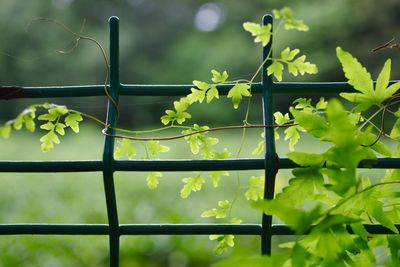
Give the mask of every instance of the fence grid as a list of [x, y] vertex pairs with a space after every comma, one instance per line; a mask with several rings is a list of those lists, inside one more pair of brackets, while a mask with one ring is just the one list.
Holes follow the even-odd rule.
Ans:
[[[198, 235], [221, 234], [252, 235], [261, 236], [261, 254], [271, 254], [271, 240], [273, 235], [294, 235], [293, 231], [286, 225], [280, 225], [272, 224], [272, 216], [262, 215], [262, 224], [120, 224], [118, 218], [116, 195], [114, 185], [114, 173], [118, 171], [199, 171], [222, 170], [265, 170], [265, 186], [264, 199], [270, 199], [274, 198], [274, 193], [276, 174], [280, 169], [292, 169], [297, 166], [287, 158], [279, 158], [275, 149], [274, 133], [272, 128], [265, 128], [265, 157], [261, 159], [187, 160], [159, 160], [155, 161], [131, 160], [127, 161], [114, 159], [114, 143], [113, 130], [109, 128], [105, 139], [102, 160], [68, 161], [0, 161], [0, 172], [14, 172], [18, 173], [35, 172], [102, 172], [107, 211], [108, 224], [0, 224], [0, 235], [109, 235], [109, 267], [119, 267], [119, 251], [120, 237], [124, 235]], [[110, 32], [109, 73], [110, 81], [107, 86], [112, 102], [109, 98], [106, 119], [108, 125], [115, 128], [117, 121], [117, 111], [114, 103], [118, 103], [119, 96], [180, 96], [189, 94], [192, 85], [148, 85], [124, 84], [119, 82], [119, 20], [116, 16], [109, 19]], [[345, 82], [292, 83], [282, 82], [276, 83], [263, 71], [261, 82], [252, 84], [252, 94], [262, 94], [264, 125], [273, 125], [273, 94], [308, 93], [335, 93], [355, 90]], [[22, 87], [3, 87], [0, 91], [0, 99], [7, 100], [22, 98], [43, 98], [105, 96], [104, 85], [87, 85], [83, 86]], [[400, 168], [400, 158], [380, 158], [373, 168]], [[365, 229], [372, 234], [392, 234], [393, 232], [380, 225], [374, 224], [367, 224]], [[226, 95], [231, 85], [223, 85], [218, 88], [221, 95]], [[263, 62], [270, 52], [272, 41], [268, 46], [263, 49]], [[272, 18], [269, 14], [263, 17], [263, 24], [272, 23]], [[370, 165], [361, 163], [359, 168], [370, 168]], [[266, 61], [262, 70], [264, 71], [270, 62]], [[395, 226], [400, 230], [400, 225]]]

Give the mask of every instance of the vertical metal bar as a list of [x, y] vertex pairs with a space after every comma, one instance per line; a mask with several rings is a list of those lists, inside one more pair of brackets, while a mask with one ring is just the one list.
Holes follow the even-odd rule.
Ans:
[[[119, 236], [120, 238], [119, 227], [114, 180], [114, 159], [113, 155], [114, 151], [114, 137], [106, 135], [105, 140], [103, 154], [103, 180], [106, 200], [108, 221], [109, 225], [110, 267], [115, 267], [119, 266]], [[108, 100], [106, 124], [112, 127], [115, 127], [117, 123], [118, 112], [116, 104], [118, 103], [120, 85], [119, 78], [119, 20], [116, 16], [109, 19], [110, 29], [110, 34], [109, 79], [110, 77], [109, 95], [112, 99]], [[107, 134], [112, 134], [115, 132], [111, 129], [107, 129]]]
[[[274, 128], [265, 128], [264, 132], [265, 134], [265, 180], [264, 199], [273, 199], [274, 197], [275, 182], [276, 174], [279, 168], [278, 165], [278, 159], [275, 146], [274, 132]], [[273, 125], [273, 102], [272, 91], [273, 87], [272, 76], [268, 76], [266, 69], [272, 62], [268, 59], [264, 64], [262, 70], [262, 91], [264, 125]], [[263, 214], [262, 221], [261, 253], [271, 255], [272, 223], [272, 216]], [[263, 50], [263, 63], [267, 57], [272, 55], [272, 38], [270, 42]], [[263, 17], [263, 24], [273, 23], [271, 14]]]

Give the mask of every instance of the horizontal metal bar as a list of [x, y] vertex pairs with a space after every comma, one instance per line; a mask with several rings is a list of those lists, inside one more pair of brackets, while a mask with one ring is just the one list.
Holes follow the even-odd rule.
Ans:
[[[83, 85], [81, 86], [56, 86], [34, 87], [3, 87], [6, 88], [13, 88], [13, 90], [7, 90], [6, 95], [3, 95], [0, 93], [0, 99], [5, 99], [7, 100], [21, 98], [44, 98], [73, 97], [77, 97], [100, 96], [105, 96], [104, 85]], [[3, 90], [0, 86], [0, 92]]]
[[81, 161], [0, 161], [0, 172], [15, 172], [19, 173], [36, 172], [44, 173], [61, 172], [94, 172], [103, 170], [103, 165], [102, 161], [98, 160], [83, 160]]
[[109, 226], [106, 224], [0, 224], [0, 235], [108, 235], [109, 231]]
[[[5, 86], [0, 87], [0, 99], [31, 98], [66, 97], [105, 96], [104, 85], [84, 85], [80, 86], [56, 86], [34, 87]], [[278, 82], [273, 84], [272, 92], [277, 94], [302, 93], [316, 93], [321, 94], [330, 93], [349, 92], [354, 91], [354, 88], [346, 82]], [[163, 85], [127, 84], [120, 84], [120, 95], [141, 96], [180, 96], [187, 95], [194, 86], [190, 84], [186, 85]], [[225, 84], [218, 87], [220, 95], [226, 95], [233, 84]], [[252, 84], [252, 94], [261, 94], [261, 83], [257, 82]], [[396, 79], [389, 83], [399, 82]]]
[[[250, 235], [261, 235], [262, 229], [260, 224], [123, 224], [118, 227], [120, 235], [198, 235], [221, 234]], [[0, 224], [0, 235], [109, 235], [109, 226], [106, 224]], [[379, 224], [364, 224], [364, 226], [370, 234], [395, 234], [393, 231]], [[288, 225], [276, 224], [271, 227], [271, 235], [295, 235]], [[347, 226], [348, 233], [353, 233], [351, 227]], [[400, 231], [400, 224], [395, 224], [396, 228]]]
[[[253, 235], [260, 235], [262, 230], [260, 224], [123, 224], [118, 227], [119, 235], [197, 235], [220, 234]], [[109, 235], [109, 225], [105, 224], [0, 224], [0, 235]]]
[[227, 170], [256, 170], [265, 168], [265, 163], [263, 159], [232, 159], [210, 160], [143, 160], [121, 161], [114, 161], [114, 167], [116, 171], [165, 171], [169, 172], [178, 171], [204, 171]]
[[[260, 170], [265, 169], [265, 163], [264, 159], [250, 158], [245, 158], [241, 159], [202, 160], [192, 160], [188, 159], [176, 160], [144, 160], [114, 161], [113, 166], [113, 171], [164, 171], [168, 172], [195, 171], [235, 170]], [[45, 173], [62, 172], [97, 172], [103, 170], [103, 163], [99, 160], [91, 160], [85, 161], [0, 161], [0, 172], [16, 172], [20, 173], [35, 172]], [[391, 169], [395, 169], [400, 168], [400, 158], [380, 158], [376, 161], [363, 161], [358, 168]], [[279, 161], [279, 169], [292, 169], [299, 166], [287, 158], [281, 158]]]
[[123, 235], [198, 235], [221, 234], [251, 235], [261, 235], [262, 229], [260, 224], [145, 224], [141, 225], [120, 225], [120, 234]]

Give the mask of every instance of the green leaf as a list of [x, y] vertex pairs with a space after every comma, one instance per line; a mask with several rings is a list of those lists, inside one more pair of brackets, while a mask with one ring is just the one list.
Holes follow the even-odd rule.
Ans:
[[285, 49], [281, 51], [281, 59], [286, 61], [290, 61], [294, 59], [295, 57], [300, 51], [301, 50], [297, 49], [290, 50], [290, 48], [288, 47], [286, 48]]
[[202, 103], [206, 96], [206, 91], [204, 90], [199, 90], [195, 88], [191, 88], [191, 94], [188, 95], [187, 98], [191, 104], [197, 102]]
[[212, 267], [265, 267], [269, 266], [274, 267], [279, 267], [288, 266], [284, 263], [287, 263], [290, 254], [276, 253], [275, 251], [272, 255], [268, 256], [263, 255], [255, 256], [250, 256], [238, 258], [234, 257], [229, 257], [218, 262], [212, 265]]
[[321, 210], [320, 206], [316, 206], [310, 211], [305, 211], [298, 209], [294, 208], [283, 201], [285, 200], [275, 199], [273, 200], [266, 200], [255, 202], [253, 205], [255, 208], [263, 210], [265, 214], [277, 216], [289, 226], [298, 235], [302, 234], [309, 230], [311, 226], [316, 220], [320, 218], [321, 214]]
[[302, 98], [298, 98], [293, 101], [294, 104], [296, 104], [295, 107], [295, 109], [299, 109], [308, 110], [312, 111], [314, 109], [311, 103], [312, 99]]
[[201, 174], [199, 174], [195, 177], [190, 177], [182, 179], [183, 183], [185, 184], [182, 189], [181, 188], [180, 194], [182, 198], [187, 198], [191, 193], [192, 192], [196, 192], [201, 190], [202, 188], [202, 184], [206, 183], [205, 182], [205, 180]]
[[292, 171], [294, 178], [291, 178], [288, 185], [282, 189], [282, 192], [276, 195], [276, 199], [282, 200], [288, 205], [295, 207], [301, 207], [306, 199], [310, 200], [314, 200], [318, 198], [318, 193], [323, 194], [327, 192], [324, 186], [324, 178], [320, 171], [320, 167], [308, 167], [306, 168], [297, 168]]
[[283, 19], [284, 21], [284, 26], [286, 30], [295, 29], [301, 31], [308, 31], [309, 27], [301, 20], [297, 19], [294, 18], [293, 13], [291, 9], [287, 7], [283, 7], [282, 9], [276, 10], [278, 9], [273, 9], [273, 14], [275, 19]]
[[117, 141], [117, 146], [114, 153], [114, 157], [117, 159], [119, 159], [123, 157], [126, 157], [131, 160], [132, 159], [133, 159], [136, 154], [136, 150], [134, 146], [134, 141], [126, 138], [122, 138]]
[[264, 47], [270, 42], [272, 34], [272, 25], [270, 24], [265, 25], [261, 25], [257, 23], [250, 22], [246, 22], [242, 24], [244, 29], [252, 34], [252, 36], [255, 36], [254, 42], [262, 42], [263, 47]]
[[149, 172], [147, 177], [146, 179], [148, 188], [152, 190], [156, 189], [158, 187], [159, 181], [158, 177], [162, 177], [162, 173], [160, 172]]
[[322, 166], [325, 161], [325, 158], [323, 154], [308, 153], [300, 152], [289, 152], [287, 155], [290, 160], [301, 166]]
[[79, 122], [83, 120], [83, 119], [80, 113], [73, 112], [75, 113], [70, 113], [65, 117], [64, 121], [66, 126], [71, 128], [75, 133], [79, 133]]
[[258, 200], [263, 199], [264, 195], [264, 184], [265, 180], [264, 176], [253, 176], [249, 178], [248, 188], [244, 194], [247, 200], [257, 201]]
[[65, 133], [64, 129], [66, 126], [62, 123], [57, 123], [55, 126], [55, 131], [60, 135], [65, 135]]
[[316, 105], [315, 108], [318, 110], [325, 110], [327, 107], [328, 102], [326, 101], [325, 100], [322, 96]]
[[279, 81], [282, 81], [282, 76], [284, 68], [284, 65], [277, 60], [273, 60], [273, 63], [269, 66], [268, 66], [267, 70], [267, 74], [269, 75], [273, 74], [275, 78]]
[[214, 86], [210, 88], [207, 92], [207, 103], [210, 103], [214, 98], [219, 99], [219, 94], [218, 89]]
[[326, 121], [322, 117], [317, 114], [312, 114], [310, 113], [297, 110], [292, 107], [291, 106], [290, 111], [296, 122], [303, 128], [311, 135], [318, 138], [322, 137], [326, 132], [327, 132], [328, 128]]
[[217, 255], [220, 255], [228, 250], [230, 247], [234, 247], [234, 235], [210, 235], [209, 238], [211, 240], [217, 240], [218, 242], [219, 243], [215, 246], [214, 251]]
[[273, 114], [275, 121], [275, 123], [280, 126], [285, 124], [289, 122], [290, 120], [289, 114], [287, 113], [286, 112], [284, 116], [281, 112], [276, 112]]
[[243, 96], [245, 96], [249, 97], [250, 95], [250, 86], [247, 84], [239, 83], [237, 83], [229, 90], [227, 98], [232, 98], [232, 102], [235, 109], [237, 109], [241, 101]]
[[212, 178], [213, 184], [214, 187], [218, 187], [220, 180], [222, 176], [229, 176], [229, 172], [227, 171], [213, 171], [208, 173], [211, 178]]
[[190, 103], [190, 99], [189, 101], [188, 98], [182, 98], [178, 101], [174, 101], [174, 105], [175, 111], [171, 110], [166, 110], [165, 113], [167, 114], [161, 117], [161, 121], [164, 125], [168, 125], [170, 123], [174, 123], [175, 121], [179, 124], [182, 124], [187, 119], [191, 118], [191, 114], [190, 114], [184, 111], [189, 107]]
[[336, 52], [338, 58], [342, 65], [343, 70], [349, 84], [353, 86], [357, 90], [363, 94], [353, 93], [341, 93], [340, 95], [350, 101], [358, 103], [363, 103], [365, 106], [360, 111], [364, 110], [368, 108], [374, 104], [372, 100], [374, 96], [373, 82], [370, 73], [360, 64], [358, 60], [349, 53], [343, 50], [339, 47], [337, 47]]
[[4, 124], [4, 125], [0, 127], [0, 136], [5, 139], [9, 138], [10, 134], [12, 129], [11, 124], [7, 124], [8, 123]]
[[388, 247], [389, 247], [392, 261], [392, 266], [399, 266], [400, 264], [400, 239], [399, 235], [387, 235]]
[[212, 81], [215, 83], [226, 83], [224, 82], [228, 79], [228, 75], [227, 71], [223, 71], [222, 75], [220, 72], [219, 72], [213, 69], [212, 71], [211, 69], [212, 76], [213, 74]]
[[256, 148], [252, 151], [252, 155], [261, 155], [264, 151], [265, 141], [263, 140], [258, 143]]
[[391, 59], [387, 59], [376, 81], [375, 90], [375, 92], [378, 97], [380, 96], [386, 99], [386, 98], [391, 96], [391, 93], [388, 97], [386, 94], [386, 88], [388, 87], [390, 78], [391, 66]]
[[300, 137], [299, 131], [303, 131], [305, 130], [301, 127], [297, 125], [296, 125], [288, 127], [284, 132], [285, 134], [285, 140], [289, 140], [289, 147], [290, 151], [293, 151], [295, 146], [300, 138]]
[[310, 74], [314, 74], [318, 73], [318, 69], [316, 65], [305, 61], [306, 57], [305, 55], [304, 55], [297, 58], [292, 62], [288, 62], [288, 71], [295, 76], [297, 76], [299, 72], [302, 76], [303, 75], [306, 73]]
[[146, 145], [148, 150], [148, 152], [150, 157], [153, 157], [159, 154], [160, 153], [164, 153], [169, 151], [170, 149], [169, 147], [162, 145], [158, 144], [161, 142], [159, 141], [151, 140], [149, 141], [148, 141]]
[[40, 128], [45, 130], [49, 130], [49, 131], [54, 129], [55, 128], [55, 124], [53, 124], [53, 123], [49, 121], [49, 122], [46, 123], [41, 125]]
[[29, 117], [25, 117], [24, 120], [25, 122], [25, 126], [28, 131], [33, 132], [35, 131], [36, 124], [35, 123], [33, 119], [34, 118]]
[[[207, 126], [200, 126], [196, 124], [190, 129], [182, 131], [182, 134], [188, 136], [185, 136], [185, 140], [189, 143], [191, 150], [192, 153], [196, 155], [200, 152], [200, 147], [206, 145], [205, 141], [206, 142], [204, 137], [207, 132], [201, 132], [209, 129], [209, 127]], [[193, 132], [197, 132], [200, 131], [200, 133], [192, 134]]]
[[344, 227], [345, 225], [349, 225], [360, 222], [361, 220], [360, 218], [350, 217], [352, 216], [347, 216], [339, 214], [328, 214], [324, 216], [323, 220], [322, 220], [317, 224], [315, 226], [312, 230], [312, 234], [318, 234], [318, 235], [326, 232], [330, 232], [330, 230], [337, 230], [340, 228]]
[[[384, 143], [380, 141], [376, 141], [378, 137], [374, 134], [370, 132], [361, 132], [360, 134], [359, 132], [358, 138], [363, 146], [367, 146], [369, 147], [378, 153], [386, 156], [390, 157], [392, 154], [390, 150]], [[372, 146], [370, 145], [373, 144]]]
[[390, 138], [395, 139], [399, 139], [400, 137], [400, 119], [397, 119], [390, 133]]
[[59, 144], [60, 142], [59, 138], [58, 138], [57, 134], [52, 131], [49, 132], [40, 138], [41, 143], [41, 148], [43, 152], [47, 152], [53, 148], [54, 148], [54, 144]]
[[394, 224], [393, 220], [384, 212], [384, 203], [378, 200], [371, 198], [368, 199], [367, 211], [371, 216], [377, 220], [380, 224], [394, 232], [398, 234], [399, 232], [395, 225]]
[[22, 128], [23, 124], [23, 118], [22, 116], [18, 116], [18, 118], [17, 116], [13, 122], [13, 125], [14, 129], [19, 130]]
[[216, 217], [214, 218], [219, 219], [225, 218], [227, 217], [231, 206], [231, 203], [227, 200], [223, 200], [225, 201], [219, 201], [218, 204], [218, 208], [212, 208], [214, 209], [204, 211], [201, 215], [201, 217], [205, 218], [212, 217]]

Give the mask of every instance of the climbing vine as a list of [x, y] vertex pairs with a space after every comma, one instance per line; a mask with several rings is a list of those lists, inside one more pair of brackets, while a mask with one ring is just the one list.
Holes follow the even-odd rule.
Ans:
[[[281, 82], [284, 71], [293, 76], [318, 73], [317, 66], [307, 61], [306, 56], [301, 54], [299, 49], [287, 47], [275, 56], [269, 54], [250, 80], [230, 80], [226, 70], [211, 70], [210, 81], [194, 80], [189, 94], [174, 101], [159, 119], [163, 127], [151, 130], [132, 130], [113, 128], [117, 139], [114, 157], [118, 159], [157, 159], [160, 153], [167, 153], [171, 150], [164, 142], [168, 140], [183, 139], [194, 156], [205, 160], [230, 158], [233, 153], [226, 148], [219, 150], [215, 148], [220, 140], [211, 134], [216, 131], [227, 131], [233, 129], [242, 129], [244, 138], [247, 128], [274, 128], [276, 138], [283, 134], [289, 148], [288, 158], [299, 166], [292, 171], [292, 177], [287, 185], [271, 200], [263, 200], [265, 176], [250, 176], [246, 186], [237, 185], [240, 193], [253, 207], [276, 217], [289, 226], [295, 234], [294, 240], [279, 245], [283, 252], [251, 258], [239, 259], [232, 258], [218, 262], [216, 266], [399, 266], [400, 237], [396, 235], [370, 235], [365, 227], [364, 223], [378, 223], [394, 233], [399, 233], [395, 223], [399, 221], [399, 171], [388, 169], [382, 177], [374, 179], [357, 171], [360, 165], [374, 166], [378, 156], [400, 156], [400, 145], [394, 150], [385, 144], [387, 139], [396, 142], [400, 139], [399, 83], [390, 83], [391, 59], [386, 61], [375, 82], [369, 73], [355, 57], [340, 47], [336, 48], [336, 54], [348, 82], [357, 92], [340, 92], [340, 98], [333, 98], [327, 101], [322, 97], [314, 104], [311, 99], [297, 98], [287, 112], [275, 112], [273, 125], [258, 125], [249, 123], [253, 83], [267, 61], [266, 73]], [[14, 119], [0, 127], [0, 136], [7, 139], [13, 131], [24, 128], [33, 133], [38, 123], [45, 133], [40, 139], [42, 152], [46, 152], [54, 148], [69, 128], [77, 134], [82, 120], [91, 120], [104, 126], [103, 134], [107, 134], [108, 125], [91, 115], [59, 105], [46, 103], [29, 106]], [[231, 100], [233, 110], [247, 102], [242, 125], [227, 125], [214, 128], [196, 123], [190, 123], [192, 116], [189, 109], [193, 105], [207, 105], [221, 98], [219, 89], [221, 85], [230, 86], [226, 97]], [[273, 11], [273, 16], [279, 22], [273, 31], [272, 23], [264, 25], [246, 21], [242, 27], [254, 37], [254, 42], [259, 43], [264, 47], [270, 44], [272, 37], [280, 32], [282, 27], [286, 30], [308, 31], [308, 27], [302, 20], [296, 19], [289, 7]], [[180, 196], [185, 199], [202, 190], [204, 184], [210, 181], [213, 187], [218, 187], [225, 176], [232, 174], [227, 171], [211, 171], [206, 173], [197, 172], [188, 177], [183, 177]], [[231, 200], [219, 200], [215, 206], [201, 213], [200, 217], [237, 224], [242, 222], [232, 211], [237, 195]], [[307, 134], [316, 144], [325, 143], [328, 148], [320, 153], [301, 152], [296, 150], [296, 145]], [[234, 235], [210, 235], [210, 240], [216, 240], [215, 252], [220, 255], [234, 246]], [[149, 172], [146, 181], [149, 189], [154, 190], [160, 185], [161, 172]], [[262, 155], [265, 143], [261, 140], [253, 150], [253, 155]], [[172, 129], [177, 131], [175, 135], [156, 137], [150, 135]], [[373, 50], [397, 47], [390, 42]], [[68, 30], [77, 37], [76, 46], [81, 39], [92, 40]], [[139, 144], [144, 146], [144, 155], [139, 155], [137, 148]], [[107, 93], [107, 78], [104, 86]]]

